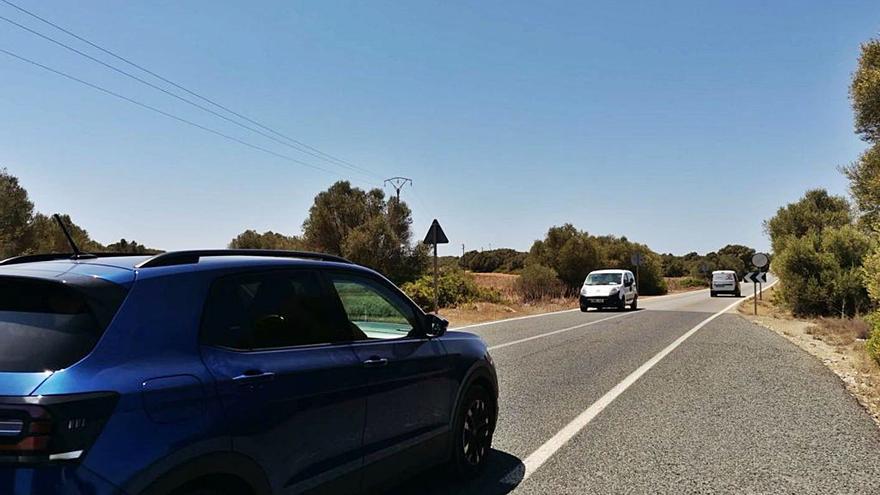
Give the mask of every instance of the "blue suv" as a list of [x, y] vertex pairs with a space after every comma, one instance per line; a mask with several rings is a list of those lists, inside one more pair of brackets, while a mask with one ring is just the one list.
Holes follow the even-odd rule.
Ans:
[[446, 332], [446, 321], [425, 313], [382, 275], [336, 257], [312, 253], [246, 250], [176, 251], [152, 256], [90, 255], [34, 255], [0, 261], [0, 494], [254, 495], [311, 492], [350, 493], [379, 491], [425, 468], [446, 462], [459, 476], [476, 476], [486, 464], [497, 416], [497, 379], [492, 361], [481, 338], [464, 332]]

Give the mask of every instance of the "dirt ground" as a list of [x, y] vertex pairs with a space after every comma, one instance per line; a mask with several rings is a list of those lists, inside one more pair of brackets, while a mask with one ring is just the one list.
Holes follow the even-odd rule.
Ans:
[[863, 321], [855, 319], [824, 318], [811, 320], [794, 318], [791, 314], [773, 304], [774, 287], [764, 293], [763, 301], [758, 301], [758, 316], [754, 315], [753, 300], [744, 301], [738, 308], [738, 312], [743, 316], [777, 333], [820, 360], [830, 369], [841, 378], [847, 389], [863, 405], [880, 427], [880, 367], [867, 353], [864, 339], [867, 326]]

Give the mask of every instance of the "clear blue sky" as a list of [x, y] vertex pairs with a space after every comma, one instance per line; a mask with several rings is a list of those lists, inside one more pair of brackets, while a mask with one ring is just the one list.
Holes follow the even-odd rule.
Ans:
[[[570, 222], [592, 233], [625, 235], [663, 252], [709, 251], [733, 242], [768, 248], [760, 223], [813, 186], [845, 194], [847, 185], [835, 167], [852, 161], [865, 146], [853, 134], [847, 88], [861, 42], [879, 33], [880, 1], [501, 2], [173, 1], [125, 2], [13, 0], [45, 17], [308, 144], [384, 176], [405, 175], [415, 180], [402, 194], [414, 209], [414, 232], [420, 238], [434, 217], [439, 218], [452, 242], [444, 251], [502, 246], [526, 249], [552, 225]], [[286, 162], [132, 106], [0, 54], [0, 165], [20, 177], [40, 212], [68, 212], [98, 240], [107, 243], [123, 237], [166, 249], [222, 246], [246, 228], [297, 234], [315, 194], [342, 176], [363, 187], [381, 182], [340, 169], [337, 176]], [[202, 113], [0, 21], [0, 46], [190, 119], [286, 154], [295, 152]], [[62, 37], [0, 2], [0, 14]], [[305, 154], [301, 160], [333, 168]]]

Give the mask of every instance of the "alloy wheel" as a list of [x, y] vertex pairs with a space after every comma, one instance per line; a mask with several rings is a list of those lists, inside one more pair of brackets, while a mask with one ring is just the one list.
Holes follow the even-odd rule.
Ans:
[[478, 398], [472, 401], [465, 414], [462, 435], [462, 447], [465, 460], [472, 466], [476, 466], [480, 464], [486, 456], [490, 445], [491, 425], [489, 408], [486, 401]]

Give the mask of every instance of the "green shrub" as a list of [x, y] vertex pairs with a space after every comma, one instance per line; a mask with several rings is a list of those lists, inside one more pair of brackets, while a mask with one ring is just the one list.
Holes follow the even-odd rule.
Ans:
[[505, 248], [484, 251], [470, 251], [464, 254], [459, 260], [459, 265], [463, 268], [474, 272], [487, 273], [493, 272], [506, 273], [510, 273], [519, 270], [523, 268], [527, 253]]
[[694, 288], [703, 288], [708, 287], [709, 284], [707, 278], [693, 277], [673, 277], [666, 280], [668, 288], [672, 290], [678, 290]]
[[708, 280], [704, 278], [690, 277], [685, 277], [679, 281], [679, 286], [684, 288], [705, 287], [709, 286]]
[[[472, 277], [459, 269], [447, 269], [441, 273], [438, 282], [438, 303], [440, 307], [453, 307], [461, 304], [475, 302], [502, 302], [502, 296], [497, 290], [479, 286]], [[420, 306], [425, 309], [434, 310], [434, 282], [433, 275], [425, 275], [414, 281], [405, 284], [400, 288]]]
[[880, 313], [874, 312], [866, 318], [867, 321], [871, 327], [866, 344], [867, 350], [871, 357], [880, 364]]
[[559, 280], [556, 272], [551, 268], [538, 264], [532, 264], [525, 267], [515, 284], [515, 289], [522, 298], [527, 301], [531, 301], [562, 296], [564, 290], [563, 283]]

